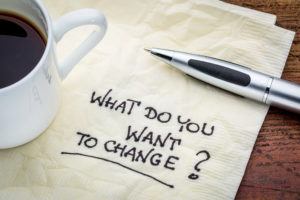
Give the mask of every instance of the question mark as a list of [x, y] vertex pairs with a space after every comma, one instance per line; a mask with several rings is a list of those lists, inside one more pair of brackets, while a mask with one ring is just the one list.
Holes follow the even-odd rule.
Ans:
[[[205, 159], [200, 160], [194, 167], [194, 169], [198, 172], [200, 172], [201, 168], [200, 170], [199, 166], [201, 163], [210, 159], [210, 155], [208, 151], [204, 150], [200, 151], [196, 154], [198, 156], [200, 154], [205, 154], [206, 158], [205, 156]], [[187, 177], [190, 179], [195, 180], [199, 178], [199, 175], [195, 174], [196, 173], [192, 173]]]

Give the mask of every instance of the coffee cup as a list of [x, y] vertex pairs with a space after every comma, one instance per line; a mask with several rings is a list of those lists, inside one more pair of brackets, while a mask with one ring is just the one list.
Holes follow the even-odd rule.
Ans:
[[[47, 10], [40, 0], [1, 0], [0, 9], [0, 16], [3, 15], [0, 21], [6, 25], [1, 27], [0, 36], [0, 46], [1, 41], [7, 43], [7, 49], [2, 48], [2, 52], [7, 53], [6, 57], [0, 55], [0, 80], [2, 78], [2, 82], [0, 81], [0, 103], [0, 149], [15, 147], [26, 143], [34, 139], [38, 136], [50, 125], [58, 111], [61, 97], [61, 86], [62, 82], [77, 63], [94, 47], [100, 42], [106, 31], [107, 25], [105, 17], [102, 13], [94, 9], [83, 9], [71, 12], [63, 16], [55, 22], [52, 22]], [[70, 51], [70, 55], [64, 58], [62, 62], [58, 62], [55, 47], [67, 31], [83, 25], [94, 25], [95, 29], [78, 47]], [[27, 32], [25, 21], [22, 29], [22, 19], [28, 20], [38, 33], [35, 36], [32, 30]], [[36, 38], [22, 46], [22, 41], [29, 37]], [[10, 67], [16, 65], [16, 68]], [[15, 45], [16, 49], [12, 49]]]

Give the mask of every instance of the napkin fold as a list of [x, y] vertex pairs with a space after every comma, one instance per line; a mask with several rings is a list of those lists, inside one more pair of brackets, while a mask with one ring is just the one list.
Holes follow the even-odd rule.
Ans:
[[[0, 151], [0, 199], [146, 199], [234, 199], [258, 133], [268, 110], [268, 106], [234, 95], [191, 78], [171, 67], [154, 59], [142, 50], [144, 46], [157, 47], [190, 52], [211, 56], [233, 62], [279, 77], [283, 70], [295, 33], [273, 25], [275, 16], [238, 7], [217, 1], [193, 1], [171, 0], [142, 1], [134, 0], [104, 0], [56, 1], [45, 0], [46, 5], [54, 18], [74, 9], [92, 7], [103, 11], [108, 18], [109, 28], [103, 41], [72, 71], [63, 84], [63, 94], [61, 108], [54, 122], [40, 137], [28, 144], [15, 148]], [[90, 27], [76, 29], [68, 33], [58, 47], [58, 57], [65, 57], [80, 41], [79, 36], [86, 35]]]
[[197, 4], [206, 4], [215, 7], [219, 8], [225, 11], [230, 12], [247, 17], [251, 19], [260, 23], [273, 24], [275, 24], [276, 20], [276, 15], [255, 10], [239, 6], [223, 2], [224, 1], [218, 0], [194, 0], [194, 3]]

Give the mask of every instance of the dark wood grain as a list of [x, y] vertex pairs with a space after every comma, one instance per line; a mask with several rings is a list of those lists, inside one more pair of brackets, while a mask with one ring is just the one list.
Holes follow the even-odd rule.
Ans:
[[[276, 108], [271, 108], [261, 129], [245, 173], [236, 197], [237, 200], [260, 199], [291, 200], [295, 199], [300, 200], [300, 115], [293, 114]], [[225, 0], [227, 2], [246, 7], [270, 13], [277, 15], [277, 25], [284, 28], [297, 32], [282, 77], [288, 80], [300, 83], [300, 0]]]

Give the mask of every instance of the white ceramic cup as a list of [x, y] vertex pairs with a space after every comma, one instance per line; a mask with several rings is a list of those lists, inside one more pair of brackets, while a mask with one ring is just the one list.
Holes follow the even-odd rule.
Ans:
[[[36, 25], [40, 29], [47, 39], [44, 53], [40, 60], [33, 70], [23, 78], [17, 82], [0, 90], [0, 149], [14, 147], [28, 142], [32, 140], [42, 133], [50, 124], [54, 118], [58, 110], [60, 102], [60, 92], [61, 82], [78, 62], [94, 47], [98, 44], [103, 37], [106, 31], [107, 25], [104, 15], [94, 9], [83, 9], [69, 13], [61, 17], [56, 23], [52, 23], [49, 15], [46, 9], [40, 0], [1, 0], [0, 5], [0, 11], [7, 11], [15, 13], [28, 19]], [[62, 63], [58, 63], [55, 50], [56, 43], [61, 39], [66, 32], [81, 25], [95, 25], [95, 29], [79, 47], [74, 50], [70, 49], [70, 54]]]

